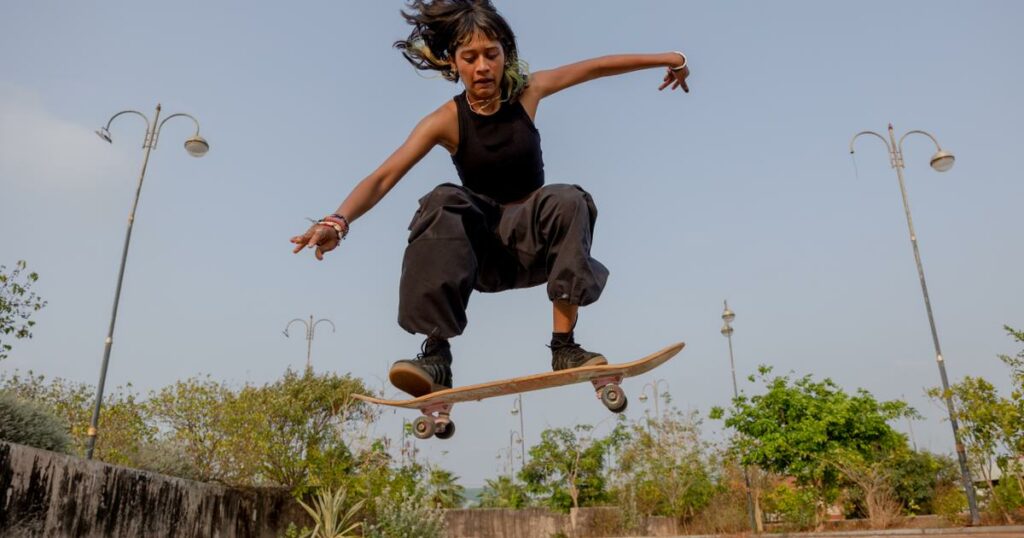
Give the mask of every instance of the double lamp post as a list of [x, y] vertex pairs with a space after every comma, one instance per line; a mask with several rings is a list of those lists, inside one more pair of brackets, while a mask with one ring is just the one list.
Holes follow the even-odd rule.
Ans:
[[184, 148], [192, 157], [201, 157], [209, 151], [209, 143], [199, 135], [199, 123], [192, 115], [181, 113], [173, 114], [160, 121], [161, 107], [158, 103], [152, 123], [144, 113], [133, 110], [122, 111], [112, 116], [106, 125], [95, 132], [105, 141], [112, 143], [110, 127], [114, 120], [125, 114], [133, 114], [141, 117], [146, 123], [146, 130], [143, 142], [144, 156], [133, 203], [129, 215], [115, 292], [115, 296], [104, 351], [94, 407], [89, 427], [87, 431], [87, 459], [92, 459], [98, 430], [98, 424], [115, 325], [130, 241], [141, 190], [151, 151], [156, 148], [158, 138], [164, 124], [169, 120], [176, 117], [185, 117], [191, 119], [195, 126], [195, 133], [184, 142]]
[[913, 225], [903, 173], [904, 163], [902, 144], [906, 137], [912, 134], [919, 134], [928, 137], [935, 144], [937, 152], [930, 158], [930, 167], [939, 172], [945, 172], [952, 168], [955, 159], [952, 154], [942, 149], [936, 138], [929, 133], [921, 130], [913, 130], [906, 133], [897, 141], [892, 124], [888, 125], [888, 139], [875, 131], [864, 131], [857, 134], [851, 139], [849, 148], [852, 156], [857, 138], [863, 135], [870, 135], [879, 138], [885, 145], [889, 155], [890, 165], [896, 171], [913, 251], [929, 324], [938, 367], [942, 383], [944, 397], [954, 438], [956, 451], [961, 473], [962, 482], [968, 501], [972, 525], [978, 525], [980, 520], [973, 483], [967, 460], [964, 446], [961, 440], [954, 406], [950, 392], [944, 357], [941, 350], [918, 245], [916, 232]]

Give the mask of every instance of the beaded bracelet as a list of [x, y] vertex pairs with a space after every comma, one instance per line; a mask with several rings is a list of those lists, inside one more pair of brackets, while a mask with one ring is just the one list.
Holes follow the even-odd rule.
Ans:
[[319, 225], [326, 226], [335, 230], [338, 235], [339, 241], [344, 240], [347, 233], [344, 233], [340, 224], [330, 221], [322, 220], [317, 223]]
[[350, 228], [350, 224], [348, 220], [345, 216], [335, 213], [334, 213], [322, 219], [322, 221], [331, 222], [340, 225], [344, 225], [344, 231], [339, 231], [339, 235], [341, 239], [344, 239], [347, 235]]

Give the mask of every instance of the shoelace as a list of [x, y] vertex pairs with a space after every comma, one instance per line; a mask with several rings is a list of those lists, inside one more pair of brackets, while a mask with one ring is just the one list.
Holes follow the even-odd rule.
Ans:
[[417, 360], [421, 360], [429, 356], [434, 355], [442, 348], [441, 344], [435, 344], [431, 347], [431, 340], [428, 338], [423, 341], [421, 345], [421, 351], [416, 357]]
[[581, 345], [573, 341], [568, 342], [560, 343], [553, 345], [547, 345], [545, 346], [554, 351], [565, 349], [581, 349]]

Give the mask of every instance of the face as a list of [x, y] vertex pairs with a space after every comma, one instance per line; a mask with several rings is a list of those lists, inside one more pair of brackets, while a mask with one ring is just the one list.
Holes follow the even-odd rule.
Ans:
[[501, 44], [496, 40], [490, 38], [481, 32], [475, 32], [471, 38], [456, 50], [454, 59], [458, 73], [468, 93], [477, 100], [488, 99], [500, 94], [500, 84], [504, 70], [505, 56]]

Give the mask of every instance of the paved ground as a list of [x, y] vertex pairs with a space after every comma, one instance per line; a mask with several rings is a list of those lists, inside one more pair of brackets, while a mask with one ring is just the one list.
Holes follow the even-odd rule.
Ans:
[[[795, 533], [783, 533], [779, 534], [767, 533], [758, 536], [766, 538], [1024, 538], [1024, 526], [1015, 526], [1011, 527], [983, 527], [960, 529], [895, 529], [883, 531], [850, 531]], [[719, 538], [711, 536], [681, 536], [676, 538]], [[727, 538], [751, 538], [756, 535], [733, 535]]]
[[[887, 538], [916, 536], [927, 537], [936, 536], [934, 537], [951, 538], [1024, 538], [1024, 531], [1018, 532], [1000, 533], [984, 533], [980, 534], [976, 533], [932, 534], [906, 534], [876, 533], [867, 533], [854, 535], [848, 534], [848, 537], [856, 536], [858, 538]], [[795, 537], [800, 535], [790, 535]], [[814, 535], [818, 537], [823, 535]]]

